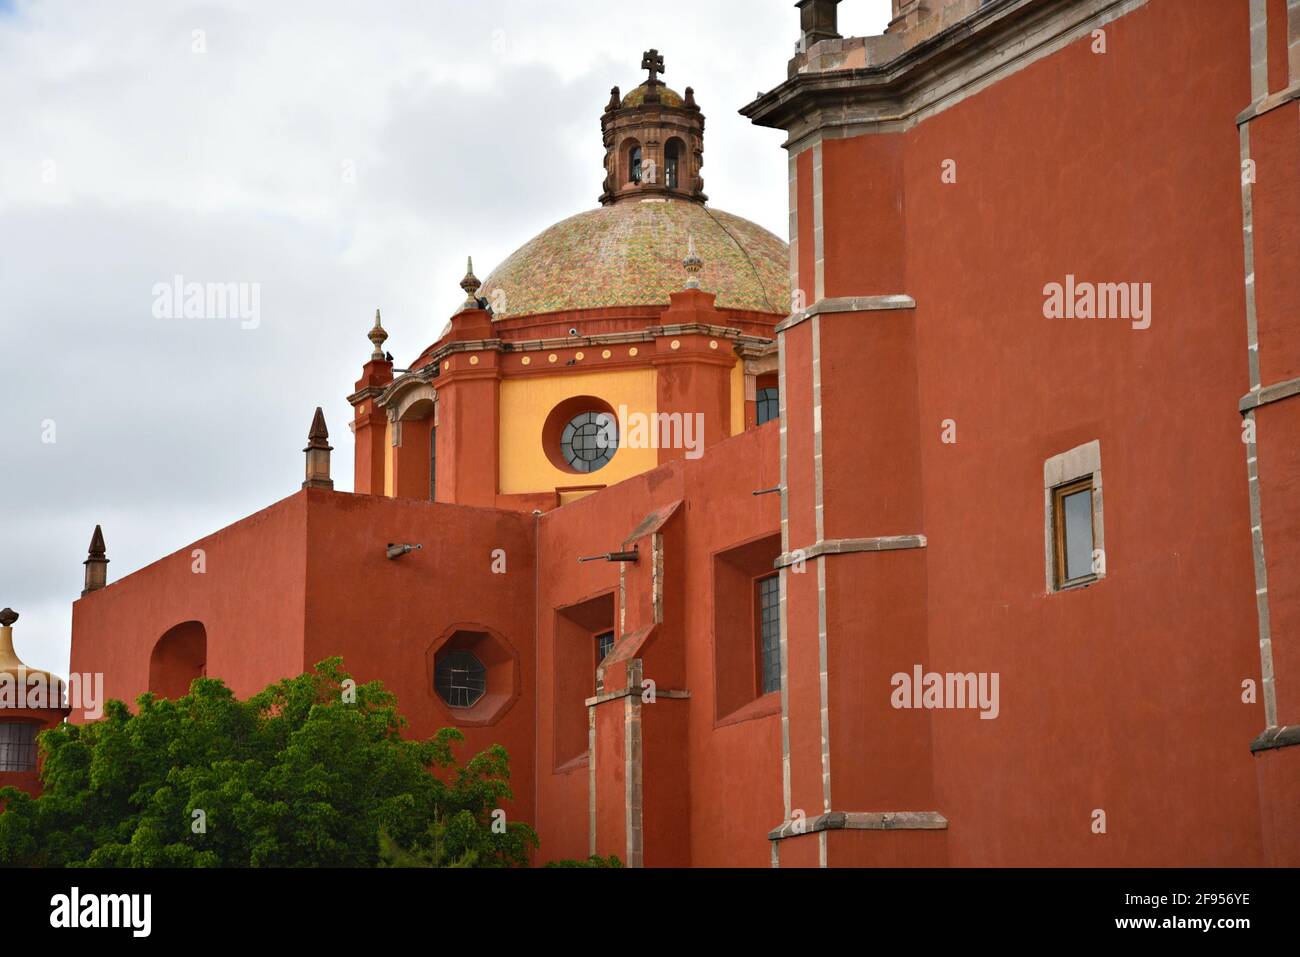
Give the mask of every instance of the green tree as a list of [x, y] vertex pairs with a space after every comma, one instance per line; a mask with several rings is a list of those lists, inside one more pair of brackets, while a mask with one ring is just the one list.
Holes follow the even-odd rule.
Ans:
[[496, 744], [459, 766], [452, 748], [464, 738], [458, 730], [446, 727], [428, 740], [405, 740], [395, 697], [378, 682], [353, 686], [338, 657], [321, 662], [312, 672], [281, 681], [242, 702], [219, 679], [196, 678], [187, 696], [172, 701], [142, 694], [134, 714], [120, 701], [109, 702], [103, 720], [85, 725], [61, 725], [42, 734], [44, 794], [36, 800], [14, 788], [0, 789], [0, 865], [145, 867], [252, 866], [374, 866], [381, 863], [381, 843], [391, 864], [402, 854], [417, 855], [440, 866], [524, 866], [538, 842], [532, 827], [514, 822], [493, 824], [493, 812], [510, 797], [508, 753]]

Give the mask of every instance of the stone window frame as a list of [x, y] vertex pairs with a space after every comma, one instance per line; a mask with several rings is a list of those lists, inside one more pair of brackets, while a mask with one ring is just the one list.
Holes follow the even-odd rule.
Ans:
[[[1044, 483], [1045, 581], [1047, 594], [1069, 591], [1098, 583], [1106, 577], [1108, 567], [1104, 538], [1103, 490], [1100, 441], [1095, 439], [1048, 458], [1044, 464]], [[1099, 567], [1093, 576], [1064, 584], [1058, 584], [1054, 492], [1061, 487], [1089, 478], [1092, 482], [1092, 515], [1093, 551], [1102, 554]]]

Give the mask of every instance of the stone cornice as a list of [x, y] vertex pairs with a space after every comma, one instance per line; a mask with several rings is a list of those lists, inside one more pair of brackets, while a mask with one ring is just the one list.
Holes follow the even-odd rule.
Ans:
[[376, 386], [367, 386], [353, 393], [347, 397], [347, 401], [354, 406], [369, 398], [381, 396], [386, 391], [386, 387]]
[[[695, 323], [650, 326], [639, 331], [517, 341], [494, 339], [451, 341], [420, 357], [426, 363], [419, 368], [400, 375], [384, 389], [367, 388], [350, 396], [349, 401], [358, 401], [373, 395], [381, 407], [391, 405], [395, 396], [414, 386], [439, 378], [434, 374], [444, 359], [453, 354], [489, 351], [500, 353], [527, 353], [648, 342], [662, 337], [700, 335], [731, 341], [736, 354], [748, 350], [766, 350], [775, 348], [775, 340], [744, 333], [736, 327]], [[699, 353], [690, 353], [685, 356], [700, 361]]]
[[436, 366], [446, 356], [456, 352], [491, 350], [506, 353], [519, 353], [647, 342], [666, 336], [705, 335], [730, 341], [738, 347], [765, 347], [775, 340], [743, 333], [739, 328], [698, 323], [649, 326], [639, 331], [507, 341], [499, 339], [447, 343], [425, 357], [428, 364], [420, 369]]
[[1148, 0], [993, 0], [959, 22], [908, 49], [889, 61], [864, 67], [800, 72], [739, 110], [756, 124], [788, 131], [787, 149], [796, 152], [823, 138], [905, 130], [931, 114], [952, 106], [985, 86], [1089, 34], [1091, 30], [1144, 5]]
[[757, 344], [746, 342], [737, 344], [735, 348], [738, 355], [745, 359], [774, 358], [779, 354], [779, 343], [774, 339], [769, 341], [765, 340]]

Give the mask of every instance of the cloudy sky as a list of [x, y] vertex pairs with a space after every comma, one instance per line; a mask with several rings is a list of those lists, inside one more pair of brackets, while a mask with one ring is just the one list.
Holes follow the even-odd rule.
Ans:
[[[104, 525], [112, 581], [297, 490], [302, 478], [302, 449], [314, 406], [323, 406], [336, 448], [336, 487], [350, 491], [352, 444], [346, 398], [370, 349], [364, 336], [378, 305], [400, 366], [433, 341], [460, 301], [465, 255], [473, 254], [479, 277], [544, 226], [595, 205], [603, 176], [599, 118], [611, 87], [637, 85], [642, 50], [662, 50], [671, 87], [693, 86], [707, 118], [704, 178], [713, 205], [751, 218], [784, 237], [786, 204], [782, 133], [752, 127], [736, 109], [782, 79], [799, 27], [793, 0], [700, 0], [685, 7], [606, 0], [372, 0], [366, 4], [336, 0], [122, 0], [0, 0], [0, 437], [0, 604], [18, 609], [17, 649], [29, 664], [66, 670], [72, 601], [78, 596], [92, 526]], [[154, 287], [179, 275], [187, 282], [257, 284], [258, 320], [158, 318]], [[841, 33], [879, 33], [888, 19], [889, 0], [845, 0], [840, 13]]]

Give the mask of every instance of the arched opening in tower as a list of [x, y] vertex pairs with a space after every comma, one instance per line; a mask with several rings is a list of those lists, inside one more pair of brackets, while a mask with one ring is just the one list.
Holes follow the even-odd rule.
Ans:
[[681, 158], [684, 154], [684, 145], [680, 139], [674, 137], [667, 142], [664, 153], [665, 161], [665, 186], [670, 189], [679, 189], [680, 174], [679, 173]]

